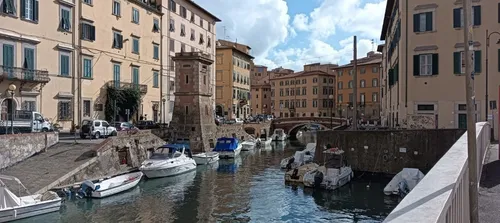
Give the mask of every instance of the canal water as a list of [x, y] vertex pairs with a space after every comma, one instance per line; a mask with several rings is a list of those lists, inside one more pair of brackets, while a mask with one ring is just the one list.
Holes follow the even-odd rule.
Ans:
[[138, 187], [128, 192], [103, 199], [86, 200], [88, 199], [67, 200], [60, 212], [23, 220], [22, 222], [69, 222], [73, 223], [86, 222], [141, 222], [150, 223], [177, 222], [181, 223], [202, 222], [325, 222], [381, 222], [398, 203], [398, 198], [384, 196], [382, 191], [389, 179], [369, 179], [356, 177], [351, 183], [333, 192], [315, 190], [298, 186], [285, 185], [284, 180], [284, 172], [278, 167], [282, 158], [293, 155], [295, 151], [303, 149], [306, 142], [314, 140], [314, 136], [306, 135], [300, 141], [290, 142], [285, 146], [277, 146], [252, 152], [242, 152], [241, 157], [234, 160], [221, 160], [216, 166], [198, 167], [197, 171], [170, 178], [143, 180]]

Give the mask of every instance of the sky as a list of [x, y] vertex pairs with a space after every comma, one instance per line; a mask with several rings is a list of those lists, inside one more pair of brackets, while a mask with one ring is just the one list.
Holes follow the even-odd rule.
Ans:
[[255, 57], [254, 62], [259, 65], [264, 65], [271, 69], [282, 66], [282, 67], [301, 71], [304, 64], [320, 62], [325, 63], [346, 64], [352, 59], [353, 51], [353, 36], [356, 35], [358, 39], [358, 58], [365, 56], [368, 51], [376, 50], [377, 45], [381, 43], [380, 36], [386, 4], [386, 0], [193, 0], [198, 4], [203, 7], [222, 20], [217, 25], [217, 39], [224, 39], [248, 45], [252, 48], [251, 54]]

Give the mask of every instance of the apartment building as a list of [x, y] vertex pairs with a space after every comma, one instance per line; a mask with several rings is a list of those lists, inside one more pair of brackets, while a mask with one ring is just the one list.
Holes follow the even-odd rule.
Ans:
[[[328, 73], [316, 68], [318, 64], [304, 65], [304, 71], [288, 74], [275, 75], [271, 79], [272, 112], [275, 117], [326, 117], [335, 116], [335, 78], [332, 72]], [[326, 65], [333, 67], [338, 65]], [[326, 68], [326, 70], [331, 70], [331, 68]]]
[[[357, 78], [358, 82], [357, 87], [357, 117], [362, 120], [371, 121], [380, 120], [380, 85], [379, 83], [382, 58], [382, 54], [376, 53], [372, 51], [368, 53], [366, 57], [357, 59]], [[337, 87], [337, 116], [344, 118], [352, 118], [354, 114], [353, 105], [354, 96], [353, 91], [354, 84], [353, 79], [354, 75], [354, 61], [352, 61], [348, 64], [331, 69], [336, 73]]]
[[267, 67], [259, 65], [255, 65], [251, 70], [251, 96], [252, 94], [251, 101], [251, 114], [253, 115], [262, 114], [266, 114], [271, 115], [271, 106], [272, 102], [271, 97], [271, 85], [270, 81], [271, 77]]
[[[162, 11], [164, 15], [162, 19], [163, 38], [162, 45], [163, 76], [162, 81], [162, 108], [163, 114], [162, 122], [168, 123], [172, 119], [172, 115], [174, 103], [175, 81], [175, 64], [173, 58], [177, 52], [202, 52], [209, 55], [214, 62], [210, 70], [210, 86], [215, 96], [215, 74], [215, 56], [216, 48], [215, 44], [216, 38], [216, 23], [222, 21], [192, 0], [162, 0]], [[215, 97], [213, 97], [213, 106], [212, 111], [215, 111]]]
[[[464, 74], [465, 66], [463, 53], [464, 47], [464, 39], [462, 1], [410, 1], [388, 0], [384, 20], [381, 36], [381, 40], [385, 40], [385, 45], [378, 49], [383, 52], [382, 93], [383, 107], [382, 111], [383, 123], [391, 127], [401, 126], [411, 128], [415, 126], [430, 128], [466, 128], [466, 119], [465, 78]], [[474, 77], [476, 112], [476, 121], [488, 120], [494, 123], [495, 132], [498, 132], [498, 112], [497, 108], [498, 94], [498, 84], [500, 80], [499, 52], [498, 33], [491, 35], [491, 39], [488, 44], [486, 35], [487, 29], [491, 33], [500, 31], [499, 3], [495, 1], [473, 1], [471, 10], [473, 26], [473, 31], [472, 47], [474, 51]], [[490, 65], [486, 67], [486, 58], [490, 58]], [[486, 73], [489, 69], [489, 79], [486, 83]], [[486, 101], [486, 93], [490, 99]], [[488, 46], [489, 53], [485, 54]]]
[[250, 72], [252, 68], [254, 58], [250, 54], [251, 47], [245, 45], [223, 40], [218, 40], [216, 48], [216, 115], [229, 118], [246, 118], [251, 114], [250, 91]]

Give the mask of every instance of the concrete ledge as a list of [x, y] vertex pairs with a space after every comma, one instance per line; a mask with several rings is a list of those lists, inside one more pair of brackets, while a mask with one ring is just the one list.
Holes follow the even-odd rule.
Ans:
[[59, 142], [59, 134], [56, 132], [47, 132], [45, 133], [32, 133], [22, 134], [0, 135], [0, 169], [4, 169], [22, 161], [54, 145]]

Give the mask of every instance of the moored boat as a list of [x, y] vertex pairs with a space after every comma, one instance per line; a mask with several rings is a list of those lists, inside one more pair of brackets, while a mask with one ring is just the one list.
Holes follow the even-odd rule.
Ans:
[[227, 159], [234, 158], [240, 154], [242, 147], [242, 146], [236, 138], [227, 138], [223, 137], [218, 139], [215, 147], [213, 151], [219, 153], [219, 157], [222, 159], [226, 158]]
[[117, 194], [131, 189], [135, 187], [140, 181], [143, 175], [142, 171], [130, 173], [116, 176], [110, 178], [96, 181], [90, 181], [88, 180], [83, 182], [80, 187], [79, 193], [85, 197], [102, 198]]
[[314, 154], [316, 149], [316, 143], [308, 143], [305, 149], [301, 151], [297, 151], [294, 156], [291, 156], [283, 159], [280, 163], [280, 167], [283, 169], [292, 169], [308, 163], [312, 162], [314, 158]]
[[249, 151], [254, 149], [256, 145], [257, 142], [258, 141], [252, 138], [251, 138], [247, 140], [246, 140], [241, 143], [242, 149], [242, 151]]
[[59, 211], [62, 204], [62, 200], [55, 192], [49, 191], [42, 194], [26, 195], [28, 196], [19, 197], [10, 191], [3, 181], [6, 180], [15, 181], [21, 187], [28, 191], [18, 178], [5, 175], [0, 175], [0, 222], [7, 222], [31, 217]]
[[309, 171], [304, 174], [303, 180], [304, 186], [308, 187], [323, 188], [321, 189], [334, 190], [343, 186], [349, 182], [350, 182], [353, 177], [353, 172], [350, 166], [347, 166], [343, 156], [344, 151], [337, 148], [332, 148], [323, 152], [325, 159], [328, 154], [332, 157], [327, 161], [325, 160], [323, 165], [315, 169]]
[[303, 183], [304, 175], [305, 173], [318, 168], [318, 165], [314, 163], [309, 163], [295, 168], [290, 170], [285, 173], [285, 182], [299, 183]]
[[275, 129], [273, 135], [271, 137], [273, 142], [274, 141], [285, 141], [287, 139], [287, 135], [284, 131], [283, 129]]
[[197, 164], [193, 158], [188, 144], [167, 144], [156, 149], [148, 160], [144, 161], [139, 169], [149, 178], [167, 177], [182, 174], [196, 169]]
[[193, 157], [197, 165], [206, 165], [217, 162], [219, 159], [219, 153], [215, 152], [207, 152], [203, 153], [194, 154]]
[[386, 186], [383, 191], [387, 195], [398, 195], [402, 197], [406, 196], [425, 176], [419, 169], [413, 168], [405, 168], [394, 176], [390, 182]]

